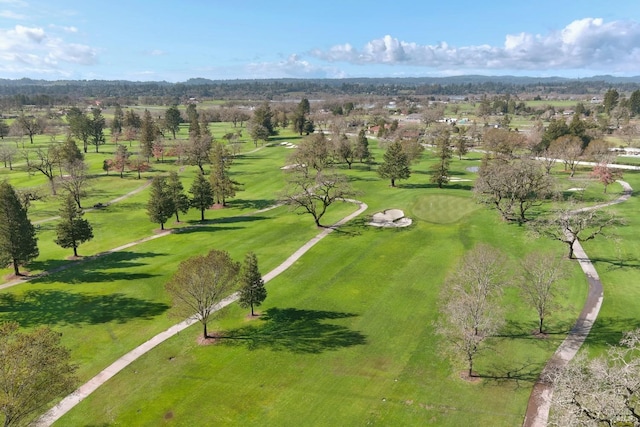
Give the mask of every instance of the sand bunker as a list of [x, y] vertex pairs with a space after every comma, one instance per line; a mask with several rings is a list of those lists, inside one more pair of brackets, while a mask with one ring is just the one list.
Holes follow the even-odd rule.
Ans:
[[468, 179], [461, 178], [455, 177], [451, 177], [449, 180], [449, 182], [469, 182], [472, 180]]
[[297, 148], [297, 145], [293, 144], [289, 142], [281, 142], [280, 145], [285, 146], [287, 148]]
[[369, 225], [377, 227], [404, 227], [408, 226], [412, 224], [412, 219], [404, 217], [404, 211], [397, 209], [390, 209], [382, 212], [375, 213], [372, 218], [372, 220]]
[[576, 188], [571, 188], [566, 191], [574, 192], [581, 191], [582, 191], [586, 190], [584, 188], [574, 187]]

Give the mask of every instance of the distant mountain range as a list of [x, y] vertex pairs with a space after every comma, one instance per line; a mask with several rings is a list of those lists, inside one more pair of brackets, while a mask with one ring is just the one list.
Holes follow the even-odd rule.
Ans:
[[173, 83], [164, 81], [95, 80], [48, 80], [24, 78], [20, 79], [0, 79], [0, 86], [42, 86], [120, 84], [127, 85], [144, 85], [148, 84], [163, 85], [183, 84], [192, 86], [211, 85], [258, 83], [280, 83], [287, 84], [303, 82], [333, 86], [346, 84], [381, 85], [392, 84], [406, 86], [435, 85], [457, 85], [491, 83], [497, 83], [517, 85], [532, 85], [541, 84], [545, 85], [572, 82], [603, 82], [613, 84], [640, 84], [640, 76], [623, 77], [608, 75], [602, 75], [580, 78], [570, 78], [553, 76], [549, 77], [516, 76], [506, 75], [496, 76], [474, 75], [458, 75], [460, 76], [436, 77], [362, 77], [338, 79], [298, 78], [250, 79], [220, 79], [192, 78], [182, 82]]

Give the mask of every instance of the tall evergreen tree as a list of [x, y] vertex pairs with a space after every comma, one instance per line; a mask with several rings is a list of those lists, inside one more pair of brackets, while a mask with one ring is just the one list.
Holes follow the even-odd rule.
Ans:
[[172, 133], [173, 139], [176, 139], [176, 133], [179, 129], [179, 126], [182, 121], [182, 118], [179, 110], [177, 106], [173, 105], [165, 111], [165, 115], [164, 120], [166, 129]]
[[190, 205], [200, 210], [201, 214], [201, 221], [205, 221], [204, 213], [214, 202], [213, 193], [210, 182], [206, 179], [201, 171], [198, 172], [191, 186], [189, 191], [192, 195], [190, 201]]
[[452, 151], [450, 147], [450, 140], [448, 132], [444, 132], [436, 139], [436, 149], [435, 154], [437, 158], [437, 163], [436, 163], [430, 167], [431, 173], [430, 183], [436, 183], [440, 189], [444, 184], [448, 183], [450, 178], [449, 175], [450, 160], [452, 156]]
[[89, 117], [90, 135], [91, 142], [95, 147], [96, 154], [99, 152], [99, 145], [103, 145], [106, 142], [104, 134], [105, 120], [104, 116], [102, 116], [100, 108], [92, 108], [92, 116], [90, 119]]
[[112, 136], [116, 136], [122, 133], [122, 131], [124, 124], [124, 113], [121, 106], [118, 103], [115, 107], [113, 117], [110, 128]]
[[222, 143], [216, 142], [212, 146], [210, 155], [211, 167], [210, 182], [216, 202], [225, 206], [227, 198], [235, 196], [236, 191], [240, 190], [240, 184], [229, 177], [229, 169], [233, 161], [233, 157], [227, 148]]
[[70, 193], [64, 200], [61, 207], [60, 212], [61, 221], [57, 224], [56, 229], [57, 236], [55, 243], [64, 248], [73, 248], [74, 257], [78, 257], [77, 248], [80, 244], [90, 240], [93, 238], [92, 228], [88, 221], [82, 218], [83, 213], [82, 209], [78, 208], [73, 197]]
[[395, 187], [395, 180], [408, 179], [411, 173], [409, 166], [409, 160], [407, 156], [403, 151], [401, 143], [396, 141], [388, 147], [383, 157], [383, 162], [378, 169], [378, 173], [381, 177], [390, 179], [392, 187]]
[[240, 275], [240, 291], [239, 304], [243, 307], [251, 307], [251, 316], [254, 316], [254, 306], [260, 306], [267, 296], [267, 292], [264, 286], [264, 282], [258, 268], [258, 263], [257, 256], [252, 251], [246, 254]]
[[91, 134], [91, 121], [83, 111], [77, 107], [72, 107], [67, 113], [67, 121], [68, 121], [71, 134], [83, 142], [83, 152], [87, 154], [89, 141]]
[[369, 150], [369, 144], [367, 136], [366, 138], [366, 133], [364, 129], [361, 129], [358, 134], [356, 144], [355, 156], [359, 159], [361, 163], [367, 160], [372, 156]]
[[24, 264], [37, 257], [39, 253], [34, 227], [28, 218], [26, 209], [21, 203], [13, 187], [8, 182], [4, 181], [0, 183], [0, 262], [3, 266], [9, 263], [13, 265], [15, 275], [20, 275], [19, 266]]
[[187, 196], [184, 192], [184, 189], [181, 181], [178, 175], [175, 171], [171, 171], [168, 178], [167, 184], [167, 188], [169, 195], [173, 201], [175, 211], [174, 211], [176, 218], [176, 222], [180, 222], [179, 212], [187, 213], [190, 206], [189, 200]]
[[148, 162], [153, 152], [153, 143], [156, 138], [158, 133], [156, 124], [153, 119], [150, 112], [147, 110], [145, 110], [142, 121], [141, 126], [140, 138], [141, 151], [141, 155], [147, 158]]
[[161, 230], [164, 230], [164, 225], [168, 219], [174, 214], [175, 210], [173, 200], [168, 190], [168, 186], [166, 182], [166, 178], [162, 176], [155, 176], [152, 181], [150, 193], [150, 198], [147, 204], [147, 212], [152, 222], [160, 223], [161, 227]]

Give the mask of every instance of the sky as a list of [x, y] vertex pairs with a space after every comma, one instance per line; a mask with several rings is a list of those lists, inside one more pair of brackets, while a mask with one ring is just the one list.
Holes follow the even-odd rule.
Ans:
[[494, 75], [585, 77], [596, 75], [640, 76], [640, 0], [558, 0], [514, 1], [494, 0], [487, 2], [460, 0], [454, 2], [425, 0], [376, 2], [360, 0], [289, 1], [285, 0], [107, 0], [0, 0], [0, 78], [157, 81], [181, 82], [193, 78], [226, 79], [392, 77], [434, 77], [471, 74]]

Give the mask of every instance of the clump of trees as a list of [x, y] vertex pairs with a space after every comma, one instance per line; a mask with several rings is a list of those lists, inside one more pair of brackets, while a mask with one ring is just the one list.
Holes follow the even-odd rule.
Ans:
[[552, 195], [554, 191], [554, 180], [546, 172], [539, 162], [531, 159], [515, 159], [511, 160], [495, 159], [485, 159], [479, 170], [474, 189], [474, 195], [479, 202], [493, 207], [498, 210], [504, 220], [522, 223], [528, 221], [527, 213], [534, 207], [538, 206]]
[[293, 167], [286, 170], [286, 188], [280, 195], [281, 200], [295, 210], [310, 214], [314, 219], [316, 226], [322, 227], [321, 220], [327, 210], [333, 203], [353, 197], [357, 194], [348, 181], [347, 177], [331, 168], [332, 160], [326, 139], [323, 134], [311, 135], [303, 140], [290, 158]]

